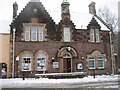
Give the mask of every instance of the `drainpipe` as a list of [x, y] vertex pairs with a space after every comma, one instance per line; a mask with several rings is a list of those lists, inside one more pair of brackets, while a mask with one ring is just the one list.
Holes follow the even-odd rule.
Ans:
[[12, 67], [13, 65], [12, 72], [12, 78], [14, 78], [14, 65], [15, 59], [14, 61], [15, 57], [15, 33], [16, 29], [14, 27], [13, 32], [13, 62]]
[[113, 47], [114, 49], [112, 41], [112, 32], [110, 31], [109, 35], [110, 33], [110, 41], [111, 53], [112, 65], [112, 74], [114, 75], [115, 74], [114, 69], [114, 59], [115, 61], [114, 56], [114, 52]]

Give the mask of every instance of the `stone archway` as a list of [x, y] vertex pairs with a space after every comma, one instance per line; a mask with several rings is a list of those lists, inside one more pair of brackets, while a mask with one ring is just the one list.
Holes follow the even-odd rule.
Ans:
[[60, 48], [57, 54], [58, 59], [59, 58], [64, 56], [66, 52], [69, 52], [72, 56], [73, 57], [77, 57], [78, 55], [75, 49], [69, 46], [65, 46], [65, 47]]
[[60, 72], [64, 73], [68, 73], [73, 72], [73, 58], [77, 58], [78, 54], [77, 56], [77, 53], [75, 49], [71, 47], [66, 46], [61, 48], [60, 48], [57, 54], [57, 58], [59, 58], [60, 66]]

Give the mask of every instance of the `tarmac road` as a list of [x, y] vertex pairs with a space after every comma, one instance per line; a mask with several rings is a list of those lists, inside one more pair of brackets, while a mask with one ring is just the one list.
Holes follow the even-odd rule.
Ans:
[[[6, 85], [2, 86], [3, 89], [1, 90], [17, 90], [17, 89], [14, 89], [17, 88], [22, 88], [20, 89], [18, 89], [19, 90], [26, 90], [28, 89], [26, 88], [30, 88], [28, 90], [46, 90], [46, 89], [49, 90], [57, 90], [58, 89], [63, 90], [65, 89], [59, 89], [62, 88], [67, 88], [65, 90], [67, 89], [67, 90], [71, 89], [69, 90], [75, 90], [75, 89], [72, 88], [78, 88], [77, 90], [82, 90], [81, 89], [79, 89], [82, 88], [82, 89], [84, 88], [115, 88], [113, 89], [112, 90], [116, 89], [114, 90], [119, 90], [118, 87], [120, 88], [120, 82], [114, 81], [110, 81], [112, 82], [96, 82], [92, 83], [94, 82], [90, 83], [67, 83], [53, 84], [42, 84], [34, 83], [27, 85], [24, 84], [20, 85], [14, 85], [16, 84], [10, 85]], [[43, 89], [38, 89], [38, 88], [42, 88]], [[27, 89], [22, 89], [23, 88], [25, 88]], [[84, 89], [84, 90], [88, 90], [86, 89]], [[7, 89], [10, 88], [12, 89]], [[107, 89], [110, 90], [112, 89]], [[98, 89], [100, 90], [102, 90], [100, 89]], [[105, 89], [102, 89], [103, 90]]]

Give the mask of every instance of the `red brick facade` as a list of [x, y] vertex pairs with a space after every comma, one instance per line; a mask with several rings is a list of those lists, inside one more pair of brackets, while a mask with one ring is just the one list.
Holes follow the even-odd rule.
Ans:
[[[111, 57], [110, 40], [109, 31], [101, 30], [101, 27], [94, 17], [91, 18], [91, 21], [85, 21], [89, 23], [88, 24], [87, 29], [76, 29], [74, 24], [70, 19], [70, 13], [68, 12], [64, 14], [63, 12], [62, 15], [62, 19], [58, 25], [55, 25], [54, 21], [52, 19], [46, 11], [40, 2], [29, 2], [29, 3], [23, 10], [15, 19], [11, 24], [11, 46], [12, 44], [12, 38], [13, 28], [17, 29], [16, 30], [15, 53], [15, 57], [19, 56], [19, 61], [15, 61], [15, 75], [18, 76], [22, 76], [23, 72], [27, 74], [27, 76], [35, 76], [33, 75], [45, 72], [43, 73], [58, 73], [77, 72], [87, 72], [88, 74], [92, 74], [94, 70], [89, 69], [89, 58], [87, 58], [91, 55], [100, 55], [104, 56], [104, 68], [100, 69], [97, 67], [98, 63], [96, 60], [95, 67], [95, 73], [98, 74], [104, 74], [111, 73]], [[45, 26], [44, 40], [42, 41], [25, 41], [25, 29], [24, 25], [27, 23], [44, 24]], [[37, 56], [36, 56], [38, 52], [44, 52], [46, 56], [46, 67], [45, 71], [38, 71], [37, 68]], [[29, 71], [22, 71], [22, 55], [26, 52], [30, 53], [31, 57], [31, 70]], [[100, 42], [91, 42], [90, 39], [90, 29], [93, 28], [99, 29], [99, 34]], [[70, 27], [70, 34], [71, 32], [70, 42], [64, 42], [63, 37], [63, 28], [65, 27]], [[58, 68], [53, 68], [53, 64], [54, 62], [58, 62]], [[78, 69], [77, 64], [82, 63], [83, 67], [82, 69]], [[71, 55], [68, 60], [64, 55], [67, 53]], [[37, 9], [36, 14], [32, 12], [35, 7]], [[67, 5], [67, 9], [69, 5], [69, 4], [63, 1], [62, 6], [63, 4]], [[67, 62], [70, 58], [71, 61]], [[42, 6], [38, 8], [37, 6]], [[69, 70], [67, 71], [70, 67], [70, 72]], [[97, 56], [94, 57], [97, 58]]]

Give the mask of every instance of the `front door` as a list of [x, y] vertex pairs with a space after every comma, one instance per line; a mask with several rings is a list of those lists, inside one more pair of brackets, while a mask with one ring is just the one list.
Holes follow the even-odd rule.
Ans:
[[63, 58], [63, 71], [64, 73], [68, 73], [71, 72], [71, 58]]

